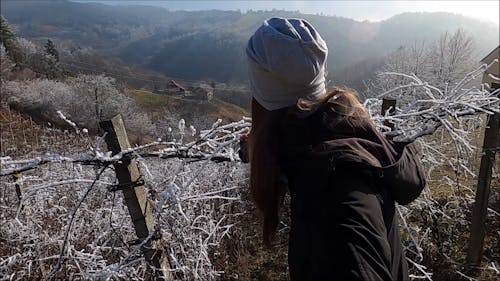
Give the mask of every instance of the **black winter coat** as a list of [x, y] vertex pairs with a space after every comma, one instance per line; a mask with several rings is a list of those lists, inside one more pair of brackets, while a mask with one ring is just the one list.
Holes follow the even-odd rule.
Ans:
[[341, 119], [331, 121], [322, 112], [318, 112], [304, 119], [290, 119], [283, 125], [282, 138], [279, 142], [283, 144], [280, 164], [287, 179], [291, 200], [291, 210], [292, 222], [289, 244], [289, 264], [290, 276], [293, 281], [322, 280], [408, 280], [409, 277], [398, 225], [398, 215], [395, 208], [395, 195], [404, 205], [416, 198], [426, 184], [414, 150], [404, 145], [395, 146], [378, 133], [368, 120], [355, 120], [348, 123]]

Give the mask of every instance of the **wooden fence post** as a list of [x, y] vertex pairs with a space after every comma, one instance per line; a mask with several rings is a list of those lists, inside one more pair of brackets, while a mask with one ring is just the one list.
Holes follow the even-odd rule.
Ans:
[[[119, 163], [115, 163], [114, 168], [119, 184], [113, 191], [121, 189], [138, 238], [137, 243], [143, 243], [141, 249], [147, 262], [154, 268], [153, 275], [155, 280], [173, 280], [167, 255], [160, 250], [155, 249], [153, 222], [152, 206], [147, 198], [147, 193], [144, 187], [144, 183], [142, 179], [135, 159], [125, 159]], [[99, 123], [100, 127], [106, 132], [105, 140], [109, 150], [115, 154], [127, 149], [131, 148], [121, 115], [117, 115], [110, 120], [103, 121]], [[149, 237], [148, 241], [143, 240]]]
[[[490, 187], [492, 176], [492, 169], [495, 163], [496, 150], [498, 150], [500, 145], [500, 136], [499, 132], [500, 114], [496, 113], [493, 115], [488, 116], [488, 121], [484, 136], [482, 153], [478, 178], [477, 188], [475, 197], [475, 201], [472, 213], [472, 221], [470, 231], [470, 235], [467, 253], [466, 263], [470, 270], [480, 265], [483, 248], [485, 233], [485, 223], [487, 215], [487, 210]], [[500, 88], [500, 84], [493, 84], [492, 89]]]
[[[388, 109], [389, 111], [389, 115], [394, 115], [396, 107], [396, 99], [392, 98], [388, 98], [384, 97], [382, 101], [382, 105], [381, 114], [384, 117]], [[390, 128], [392, 132], [393, 129], [394, 131], [394, 123], [393, 123], [389, 121], [384, 121], [384, 125]], [[393, 136], [388, 136], [386, 137], [388, 140], [392, 140], [393, 138]]]
[[20, 173], [18, 173], [13, 175], [13, 180], [15, 184], [15, 190], [18, 201], [18, 207], [21, 207], [22, 209], [21, 203], [22, 205], [22, 195], [23, 191], [21, 186], [22, 184], [22, 174]]

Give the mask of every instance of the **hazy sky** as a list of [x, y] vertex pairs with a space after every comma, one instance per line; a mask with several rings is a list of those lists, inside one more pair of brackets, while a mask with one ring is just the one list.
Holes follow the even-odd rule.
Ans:
[[386, 19], [396, 14], [404, 12], [435, 12], [440, 11], [460, 14], [480, 19], [499, 23], [499, 6], [500, 0], [482, 1], [367, 1], [254, 1], [232, 1], [228, 0], [224, 1], [158, 1], [96, 0], [75, 0], [79, 2], [97, 2], [115, 5], [135, 5], [139, 4], [144, 5], [159, 6], [173, 10], [203, 10], [208, 9], [231, 10], [240, 10], [243, 12], [250, 9], [255, 10], [269, 10], [273, 9], [298, 10], [304, 13], [334, 15], [351, 18], [358, 20], [365, 20], [376, 21]]

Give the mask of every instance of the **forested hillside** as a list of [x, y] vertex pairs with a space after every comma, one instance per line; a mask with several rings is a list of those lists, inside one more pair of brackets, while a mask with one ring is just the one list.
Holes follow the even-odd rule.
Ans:
[[35, 40], [44, 40], [48, 37], [55, 38], [77, 46], [88, 46], [106, 54], [118, 57], [126, 63], [130, 63], [163, 73], [170, 76], [196, 80], [211, 79], [223, 82], [246, 82], [246, 65], [244, 53], [245, 44], [252, 32], [265, 19], [273, 16], [294, 17], [302, 17], [313, 23], [326, 40], [330, 50], [328, 65], [331, 79], [335, 82], [360, 84], [364, 77], [373, 73], [370, 69], [375, 69], [382, 57], [396, 50], [403, 45], [409, 45], [415, 42], [436, 40], [444, 31], [453, 32], [460, 28], [472, 36], [477, 46], [475, 56], [479, 59], [498, 44], [498, 26], [458, 15], [443, 13], [405, 13], [380, 22], [359, 22], [348, 18], [301, 14], [297, 12], [276, 11], [250, 11], [246, 13], [231, 11], [169, 11], [165, 9], [142, 6], [112, 6], [92, 3], [78, 3], [66, 1], [2, 1], [2, 14], [17, 29], [18, 35]]

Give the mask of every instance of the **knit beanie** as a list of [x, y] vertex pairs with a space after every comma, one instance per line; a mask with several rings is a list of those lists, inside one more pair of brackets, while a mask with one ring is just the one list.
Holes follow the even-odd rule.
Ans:
[[267, 110], [274, 110], [295, 105], [299, 99], [306, 99], [312, 101], [316, 101], [326, 94], [325, 80], [326, 72], [326, 62], [328, 51], [327, 45], [320, 35], [310, 23], [303, 19], [272, 18], [267, 20], [260, 26], [249, 40], [246, 50], [248, 61], [250, 83], [254, 99]]

